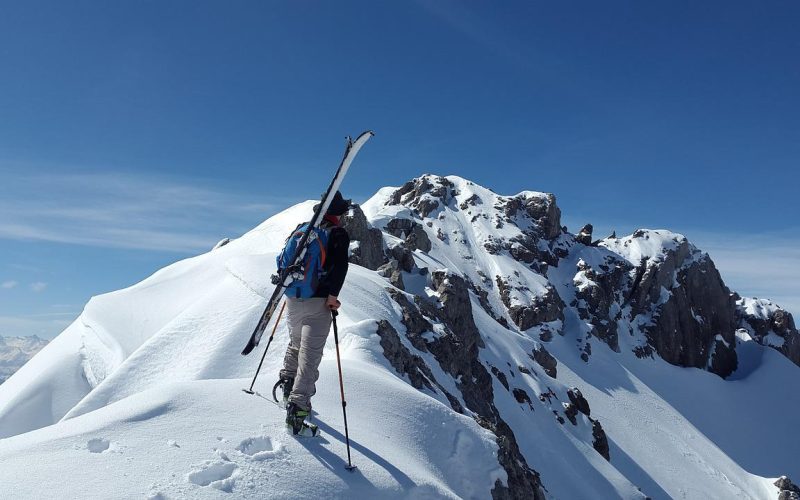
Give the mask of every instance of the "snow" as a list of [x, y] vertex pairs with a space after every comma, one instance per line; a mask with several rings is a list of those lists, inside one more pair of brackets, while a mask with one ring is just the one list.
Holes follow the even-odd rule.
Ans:
[[[468, 415], [454, 413], [442, 391], [418, 391], [384, 358], [376, 323], [386, 319], [400, 334], [400, 342], [427, 364], [438, 383], [465, 406], [459, 386], [430, 353], [417, 350], [406, 337], [400, 308], [385, 291], [392, 285], [376, 273], [353, 264], [340, 297], [343, 304], [338, 320], [353, 462], [359, 470], [348, 473], [334, 341], [331, 335], [325, 349], [314, 407], [322, 437], [298, 440], [285, 432], [282, 411], [268, 397], [288, 341], [285, 323], [278, 326], [256, 386], [258, 396], [245, 395], [266, 342], [249, 358], [239, 355], [271, 292], [276, 255], [289, 232], [310, 215], [314, 201], [288, 208], [243, 236], [202, 255], [172, 264], [132, 287], [93, 298], [76, 321], [0, 387], [0, 481], [8, 498], [40, 498], [43, 491], [57, 491], [62, 498], [297, 498], [488, 498], [497, 481], [506, 482], [506, 472], [498, 463], [496, 438]], [[534, 222], [522, 215], [497, 229], [497, 204], [509, 199], [455, 176], [448, 176], [458, 194], [425, 219], [404, 205], [385, 205], [395, 188], [384, 188], [361, 206], [371, 223], [382, 229], [395, 216], [414, 218], [431, 239], [431, 252], [414, 252], [415, 261], [427, 274], [404, 273], [407, 292], [436, 301], [429, 274], [440, 269], [458, 273], [486, 290], [490, 310], [512, 326], [507, 329], [485, 311], [475, 292], [470, 292], [473, 315], [484, 342], [478, 361], [504, 375], [508, 387], [492, 375], [493, 404], [513, 431], [528, 465], [539, 472], [550, 498], [776, 498], [775, 476], [800, 477], [800, 435], [790, 432], [800, 405], [800, 393], [784, 389], [798, 378], [798, 368], [779, 353], [756, 343], [744, 329], [736, 333], [740, 367], [727, 381], [703, 370], [674, 367], [659, 358], [638, 359], [630, 350], [642, 340], [629, 332], [646, 316], [620, 322], [620, 353], [592, 338], [592, 357], [587, 364], [575, 347], [593, 327], [569, 307], [561, 320], [520, 333], [512, 324], [496, 288], [496, 276], [509, 282], [511, 304], [531, 304], [552, 285], [569, 305], [578, 289], [594, 284], [585, 269], [599, 270], [624, 259], [636, 265], [685, 247], [688, 263], [705, 256], [676, 233], [647, 230], [625, 238], [603, 240], [599, 247], [572, 246], [566, 234], [558, 243], [571, 252], [544, 276], [512, 258], [506, 251], [487, 253], [485, 243], [517, 237]], [[576, 425], [559, 422], [552, 411], [562, 412], [568, 387], [579, 387], [609, 437], [611, 462], [592, 449], [591, 420], [579, 413]], [[560, 333], [544, 346], [558, 361], [558, 379], [548, 376], [530, 355], [542, 345], [536, 334], [545, 327]], [[741, 306], [767, 318], [771, 303], [745, 300]], [[448, 331], [436, 322], [421, 338], [432, 341]], [[514, 197], [540, 198], [548, 195], [526, 190]], [[529, 395], [531, 404], [516, 400], [514, 389]], [[476, 204], [458, 208], [472, 197]]]
[[[263, 397], [246, 395], [240, 389], [249, 385], [248, 379], [169, 382], [117, 402], [91, 413], [22, 435], [0, 441], [1, 478], [6, 498], [40, 498], [42, 491], [58, 491], [61, 498], [145, 498], [160, 495], [165, 498], [218, 498], [219, 490], [230, 494], [225, 498], [247, 498], [268, 493], [270, 498], [441, 498], [483, 498], [495, 481], [506, 477], [495, 460], [496, 446], [490, 435], [470, 419], [456, 414], [444, 405], [421, 394], [392, 375], [375, 371], [374, 367], [351, 358], [344, 366], [348, 392], [348, 414], [353, 464], [359, 468], [353, 473], [345, 471], [346, 456], [335, 359], [327, 358], [321, 365], [321, 382], [314, 402], [319, 414], [315, 420], [323, 434], [318, 438], [299, 439], [289, 435], [282, 424], [283, 410]], [[32, 460], [36, 463], [35, 480], [21, 480], [29, 477]], [[466, 464], [460, 457], [467, 455], [473, 458]], [[367, 390], [370, 398], [358, 397]]]

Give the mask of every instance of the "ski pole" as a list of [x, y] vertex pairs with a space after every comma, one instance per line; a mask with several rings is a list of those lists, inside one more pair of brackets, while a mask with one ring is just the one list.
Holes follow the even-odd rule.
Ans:
[[284, 301], [281, 307], [280, 311], [273, 328], [269, 339], [257, 369], [256, 371], [249, 389], [241, 389], [246, 393], [250, 394], [254, 394], [253, 388], [261, 368], [270, 345], [274, 336], [276, 330], [280, 321], [284, 310], [286, 305], [286, 301]]
[[335, 310], [331, 310], [332, 319], [336, 349], [338, 370], [339, 376], [341, 397], [344, 421], [345, 432], [347, 452], [348, 464], [345, 468], [349, 471], [353, 471], [356, 467], [352, 465], [351, 458], [348, 427], [346, 413], [346, 401], [345, 399], [339, 347], [338, 336], [338, 331], [336, 319], [338, 312]]

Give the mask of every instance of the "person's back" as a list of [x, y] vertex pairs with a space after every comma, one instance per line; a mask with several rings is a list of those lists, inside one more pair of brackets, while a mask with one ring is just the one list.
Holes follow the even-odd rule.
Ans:
[[282, 386], [287, 409], [286, 424], [292, 428], [294, 434], [300, 433], [306, 428], [305, 419], [311, 409], [311, 398], [315, 393], [315, 385], [319, 375], [318, 369], [331, 323], [331, 311], [337, 310], [341, 304], [338, 297], [345, 280], [348, 269], [349, 236], [346, 230], [340, 226], [340, 218], [350, 206], [350, 201], [342, 198], [341, 194], [337, 192], [319, 228], [327, 233], [327, 242], [322, 260], [321, 272], [315, 289], [311, 298], [299, 298], [287, 291], [287, 318], [290, 334], [290, 341], [284, 359], [284, 363], [277, 386]]

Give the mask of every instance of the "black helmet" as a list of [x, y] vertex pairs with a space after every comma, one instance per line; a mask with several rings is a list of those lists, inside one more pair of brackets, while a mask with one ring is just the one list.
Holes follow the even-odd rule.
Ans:
[[351, 205], [351, 200], [347, 199], [344, 199], [340, 192], [338, 190], [334, 196], [328, 208], [326, 213], [327, 215], [340, 216], [347, 212]]

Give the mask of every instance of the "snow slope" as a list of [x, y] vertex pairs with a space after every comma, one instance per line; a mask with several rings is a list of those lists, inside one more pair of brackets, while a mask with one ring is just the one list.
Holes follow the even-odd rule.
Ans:
[[[398, 293], [381, 274], [353, 265], [341, 296], [343, 305], [339, 326], [355, 474], [344, 471], [345, 452], [333, 337], [327, 343], [314, 405], [323, 438], [298, 441], [284, 432], [281, 410], [266, 395], [274, 382], [288, 340], [284, 324], [279, 326], [255, 389], [265, 396], [244, 395], [265, 343], [250, 357], [239, 355], [270, 294], [274, 259], [289, 231], [309, 216], [313, 202], [305, 202], [276, 215], [242, 237], [202, 255], [170, 265], [135, 286], [91, 299], [80, 318], [0, 387], [0, 480], [12, 498], [40, 498], [45, 491], [57, 491], [66, 498], [230, 498], [318, 496], [328, 498], [488, 498], [495, 486], [509, 480], [500, 463], [497, 437], [479, 424], [464, 389], [466, 381], [452, 376], [431, 351], [420, 350], [409, 339], [403, 310], [390, 292]], [[468, 295], [480, 339], [479, 363], [491, 373], [492, 403], [514, 433], [519, 449], [530, 467], [538, 472], [549, 498], [777, 498], [774, 478], [782, 474], [800, 478], [800, 437], [790, 432], [800, 401], [797, 391], [785, 391], [786, 381], [797, 381], [800, 370], [777, 352], [741, 338], [741, 349], [751, 353], [750, 367], [728, 381], [700, 369], [675, 367], [656, 357], [641, 359], [631, 353], [640, 338], [620, 336], [621, 352], [595, 342], [591, 363], [585, 363], [577, 349], [588, 327], [571, 307], [561, 319], [525, 330], [515, 329], [508, 307], [533, 307], [555, 287], [566, 303], [575, 297], [574, 268], [580, 260], [591, 264], [608, 254], [623, 259], [658, 258], [674, 237], [666, 232], [643, 245], [623, 240], [592, 250], [555, 238], [567, 264], [539, 274], [507, 254], [484, 251], [494, 241], [518, 237], [525, 223], [499, 225], [494, 207], [516, 197], [534, 201], [546, 195], [529, 191], [507, 198], [457, 177], [448, 177], [459, 191], [450, 202], [421, 217], [414, 207], [386, 204], [396, 188], [384, 188], [362, 207], [369, 221], [381, 230], [389, 248], [400, 240], [387, 232], [387, 223], [399, 216], [417, 219], [431, 241], [431, 251], [414, 250], [414, 262], [428, 273], [402, 272], [409, 301], [417, 296], [436, 304], [438, 294], [429, 273], [446, 270], [493, 289], [494, 275], [506, 278], [508, 305], [500, 294]], [[398, 373], [387, 358], [376, 326], [382, 319], [399, 332], [400, 343], [429, 367], [437, 388], [414, 389], [409, 375]], [[609, 439], [610, 462], [593, 449], [592, 419], [578, 412], [575, 426], [563, 418], [569, 387], [579, 387]], [[558, 333], [546, 346], [558, 363], [558, 376], [550, 376], [531, 358], [546, 330]], [[428, 345], [449, 333], [447, 324], [434, 321], [424, 336]], [[458, 413], [447, 393], [465, 410]]]

